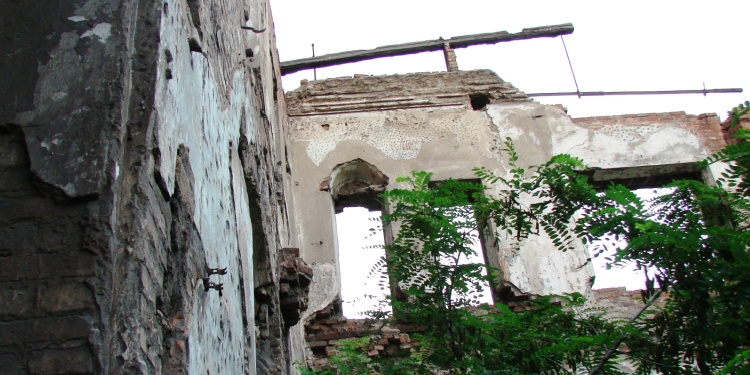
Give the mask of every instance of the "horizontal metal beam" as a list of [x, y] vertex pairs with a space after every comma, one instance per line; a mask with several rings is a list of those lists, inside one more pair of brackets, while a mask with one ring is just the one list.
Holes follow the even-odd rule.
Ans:
[[723, 89], [710, 89], [688, 90], [672, 90], [650, 91], [615, 91], [571, 92], [539, 93], [527, 93], [526, 95], [530, 97], [570, 96], [576, 96], [580, 97], [587, 96], [605, 96], [628, 95], [663, 95], [686, 94], [704, 94], [702, 95], [720, 93], [743, 93], [743, 88], [725, 88]]
[[445, 43], [449, 43], [451, 48], [465, 48], [473, 45], [490, 44], [518, 40], [546, 37], [553, 37], [570, 34], [574, 31], [573, 24], [566, 24], [527, 28], [518, 33], [509, 33], [505, 31], [454, 37], [446, 40], [441, 38], [436, 40], [416, 42], [378, 47], [370, 50], [360, 50], [337, 53], [308, 58], [286, 61], [281, 63], [281, 74], [284, 75], [303, 70], [330, 66], [385, 57], [396, 56], [443, 50]]

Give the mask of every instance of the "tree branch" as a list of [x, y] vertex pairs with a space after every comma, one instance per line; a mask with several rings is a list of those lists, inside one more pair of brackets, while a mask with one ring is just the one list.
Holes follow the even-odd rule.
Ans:
[[[611, 357], [617, 353], [617, 349], [627, 337], [627, 334], [623, 333], [620, 337], [607, 351], [597, 364], [589, 373], [589, 375], [595, 375], [601, 372], [604, 366]], [[639, 311], [629, 320], [628, 325], [632, 324], [651, 306], [661, 294], [661, 289], [655, 293]]]

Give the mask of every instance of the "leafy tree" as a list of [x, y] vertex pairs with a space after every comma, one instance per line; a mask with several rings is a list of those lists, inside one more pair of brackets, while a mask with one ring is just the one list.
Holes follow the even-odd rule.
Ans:
[[[355, 346], [344, 347], [341, 356], [333, 359], [332, 373], [436, 373], [447, 371], [452, 374], [617, 373], [617, 361], [628, 360], [637, 367], [637, 373], [692, 374], [749, 374], [750, 370], [750, 232], [750, 131], [738, 130], [738, 141], [710, 158], [705, 164], [727, 162], [728, 169], [714, 186], [695, 181], [674, 181], [669, 193], [644, 201], [624, 186], [613, 184], [601, 192], [589, 183], [583, 162], [567, 155], [557, 155], [545, 164], [524, 169], [517, 166], [518, 157], [509, 139], [505, 144], [512, 170], [508, 177], [498, 176], [483, 168], [474, 169], [483, 184], [450, 180], [434, 184], [429, 173], [420, 171], [399, 180], [411, 186], [407, 189], [394, 189], [383, 193], [392, 213], [383, 216], [384, 223], [398, 226], [398, 235], [394, 243], [386, 246], [388, 257], [379, 263], [392, 281], [398, 279], [403, 296], [390, 302], [398, 319], [426, 327], [419, 339], [420, 349], [402, 360], [366, 358]], [[632, 261], [644, 270], [651, 269], [643, 292], [644, 308], [627, 322], [611, 320], [582, 308], [583, 299], [580, 295], [550, 296], [533, 300], [530, 310], [515, 314], [504, 304], [473, 309], [480, 283], [494, 280], [498, 271], [463, 261], [475, 251], [470, 247], [482, 232], [497, 230], [516, 242], [544, 231], [561, 251], [569, 250], [577, 240], [597, 245], [595, 251], [614, 250], [613, 266]], [[650, 304], [662, 293], [670, 294], [664, 309], [650, 309]], [[749, 110], [750, 102], [732, 111], [733, 127]], [[483, 194], [484, 186], [503, 185], [500, 196], [490, 197]], [[341, 366], [342, 358], [360, 367]], [[624, 245], [600, 240], [625, 239]]]

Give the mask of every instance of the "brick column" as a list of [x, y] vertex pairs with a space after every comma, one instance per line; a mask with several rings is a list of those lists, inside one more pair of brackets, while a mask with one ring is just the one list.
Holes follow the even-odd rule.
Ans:
[[447, 72], [455, 72], [459, 71], [458, 67], [455, 52], [447, 41], [444, 45], [444, 54]]

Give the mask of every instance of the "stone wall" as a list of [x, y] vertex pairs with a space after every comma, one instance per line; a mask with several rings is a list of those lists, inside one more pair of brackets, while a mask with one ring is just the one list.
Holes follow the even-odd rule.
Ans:
[[[281, 248], [296, 241], [288, 216], [293, 201], [285, 195], [291, 168], [286, 149], [285, 111], [269, 5], [265, 0], [228, 1], [168, 0], [161, 2], [99, 0], [23, 2], [0, 0], [0, 33], [9, 53], [0, 56], [0, 67], [8, 76], [0, 82], [0, 295], [0, 374], [146, 373], [257, 373], [286, 374], [296, 357], [280, 300], [278, 255]], [[258, 33], [240, 27], [253, 27]]]

